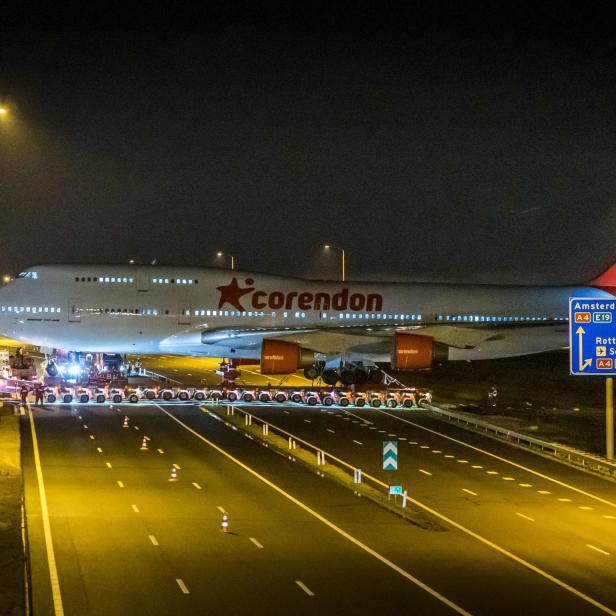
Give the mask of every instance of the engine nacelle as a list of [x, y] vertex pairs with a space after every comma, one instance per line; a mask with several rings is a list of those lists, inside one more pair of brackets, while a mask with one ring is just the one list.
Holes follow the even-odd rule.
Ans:
[[447, 345], [436, 342], [430, 337], [413, 334], [397, 333], [393, 339], [393, 347], [391, 357], [391, 365], [394, 370], [407, 371], [430, 368], [435, 361], [443, 361], [448, 359], [448, 349]]
[[262, 343], [261, 352], [261, 372], [264, 374], [287, 374], [296, 372], [299, 369], [311, 367], [315, 362], [315, 352], [300, 347], [295, 343], [274, 339], [264, 339]]

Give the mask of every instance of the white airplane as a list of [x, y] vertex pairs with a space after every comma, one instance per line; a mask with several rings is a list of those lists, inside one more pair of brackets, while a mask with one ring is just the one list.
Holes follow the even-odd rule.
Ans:
[[612, 299], [616, 296], [616, 265], [586, 285], [561, 287], [315, 281], [217, 269], [126, 265], [43, 265], [29, 268], [0, 290], [0, 334], [37, 346], [48, 353], [55, 349], [95, 352], [206, 356], [260, 362], [263, 374], [286, 374], [303, 368], [308, 379], [322, 372], [325, 381], [362, 382], [376, 362], [390, 363], [395, 370], [427, 369], [436, 361], [504, 358], [558, 349], [568, 345], [568, 297], [597, 297]]

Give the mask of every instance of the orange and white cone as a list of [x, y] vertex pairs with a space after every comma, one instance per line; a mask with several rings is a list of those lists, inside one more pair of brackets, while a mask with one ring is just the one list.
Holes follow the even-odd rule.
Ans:
[[128, 416], [124, 416], [124, 421], [122, 427], [123, 428], [128, 428], [129, 426], [128, 424], [129, 420]]
[[171, 470], [171, 474], [169, 480], [170, 481], [176, 481], [177, 479], [177, 471], [175, 466], [173, 466]]
[[222, 518], [221, 526], [221, 530], [226, 533], [227, 532], [228, 532], [229, 527], [228, 516], [225, 512]]
[[140, 449], [143, 450], [148, 450], [148, 446], [147, 441], [148, 440], [146, 436], [144, 436], [142, 442]]

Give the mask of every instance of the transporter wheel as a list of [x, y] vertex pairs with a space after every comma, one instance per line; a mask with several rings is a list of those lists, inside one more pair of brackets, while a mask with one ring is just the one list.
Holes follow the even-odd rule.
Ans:
[[394, 399], [391, 398], [386, 401], [386, 406], [389, 408], [396, 408], [398, 405], [395, 399]]
[[112, 401], [117, 404], [122, 402], [122, 396], [119, 394], [114, 394], [112, 397]]
[[201, 391], [196, 391], [194, 395], [194, 399], [198, 401], [203, 401], [205, 398], [205, 394]]
[[307, 404], [310, 406], [314, 406], [318, 404], [318, 400], [316, 396], [309, 396], [307, 399]]
[[342, 399], [341, 397], [338, 403], [340, 407], [346, 407], [349, 405], [349, 401], [348, 398], [344, 397]]
[[263, 392], [261, 392], [258, 398], [260, 402], [269, 402], [271, 401], [271, 397], [269, 393]]
[[139, 400], [139, 398], [137, 394], [133, 393], [131, 393], [128, 398], [128, 401], [133, 404], [138, 402]]
[[330, 396], [325, 396], [322, 401], [322, 404], [325, 406], [332, 406], [334, 401], [332, 397]]
[[185, 391], [181, 391], [178, 395], [178, 399], [182, 401], [188, 401], [189, 397], [189, 394]]
[[222, 396], [221, 392], [217, 390], [215, 390], [210, 393], [210, 396], [212, 400], [219, 400]]
[[365, 399], [361, 398], [358, 398], [355, 402], [355, 406], [360, 408], [365, 406], [366, 402]]
[[403, 400], [403, 404], [402, 402], [404, 408], [411, 408], [413, 405], [413, 400], [409, 398], [407, 398]]
[[88, 394], [84, 393], [81, 393], [79, 397], [79, 402], [85, 404], [86, 404], [89, 402], [90, 398]]
[[288, 399], [288, 397], [283, 393], [280, 392], [275, 395], [275, 400], [279, 403], [283, 403], [287, 401]]
[[[290, 398], [292, 402], [299, 403], [302, 401], [302, 397], [301, 394], [297, 393], [293, 393]], [[284, 400], [280, 400], [278, 401], [284, 402]], [[278, 400], [278, 395], [277, 398]]]
[[105, 396], [102, 394], [97, 394], [95, 398], [96, 403], [101, 404], [105, 402]]
[[161, 396], [163, 400], [167, 401], [171, 400], [172, 396], [172, 393], [169, 391], [164, 391]]
[[426, 406], [429, 404], [427, 399], [425, 398], [420, 398], [419, 403], [418, 401], [418, 406]]
[[371, 400], [371, 403], [370, 403], [373, 408], [379, 408], [381, 405], [381, 401], [377, 398], [375, 398]]
[[73, 396], [70, 394], [65, 394], [63, 397], [63, 402], [66, 404], [70, 404], [73, 400]]
[[243, 395], [243, 401], [249, 403], [253, 401], [254, 401], [254, 397], [252, 393], [251, 393], [248, 392]]
[[234, 402], [237, 401], [238, 397], [236, 393], [234, 392], [230, 392], [227, 397], [230, 402]]
[[53, 394], [49, 394], [47, 397], [47, 402], [50, 403], [55, 403], [56, 401], [56, 396]]
[[147, 392], [146, 390], [145, 397], [149, 400], [154, 400], [156, 396], [155, 392], [152, 390], [148, 390]]

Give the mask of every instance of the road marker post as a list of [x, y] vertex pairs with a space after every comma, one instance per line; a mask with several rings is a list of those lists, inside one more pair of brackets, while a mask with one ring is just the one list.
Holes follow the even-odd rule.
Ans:
[[169, 481], [177, 481], [177, 471], [175, 466], [173, 466], [171, 470]]
[[129, 426], [129, 418], [125, 414], [123, 423], [122, 428], [128, 428]]
[[268, 436], [269, 432], [269, 424], [265, 423], [264, 422], [262, 426], [263, 434], [264, 436]]
[[606, 380], [606, 456], [608, 460], [614, 460], [614, 414], [613, 391], [613, 377], [608, 377]]
[[142, 440], [142, 444], [141, 445], [140, 450], [145, 451], [149, 450], [148, 449], [147, 437], [145, 435]]
[[403, 508], [406, 508], [407, 504], [408, 492], [407, 490], [404, 490], [403, 494], [402, 505]]
[[224, 513], [222, 517], [221, 528], [221, 530], [225, 533], [227, 533], [229, 529], [229, 524], [228, 517], [227, 513]]

